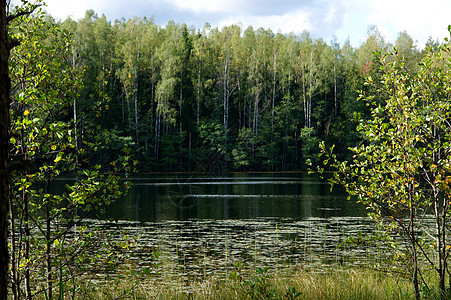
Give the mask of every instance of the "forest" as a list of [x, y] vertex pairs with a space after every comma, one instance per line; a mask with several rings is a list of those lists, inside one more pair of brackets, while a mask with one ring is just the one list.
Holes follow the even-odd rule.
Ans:
[[[331, 183], [342, 186], [349, 195], [365, 206], [368, 216], [376, 222], [376, 234], [368, 237], [387, 246], [389, 259], [384, 258], [397, 273], [410, 275], [416, 299], [433, 291], [422, 274], [433, 269], [438, 279], [437, 292], [443, 299], [449, 290], [449, 209], [451, 205], [451, 161], [450, 44], [429, 40], [421, 50], [407, 32], [400, 32], [394, 44], [387, 42], [375, 26], [369, 26], [365, 41], [356, 49], [351, 44], [312, 38], [307, 31], [299, 35], [275, 33], [268, 29], [233, 25], [218, 29], [207, 24], [201, 29], [173, 22], [161, 27], [150, 18], [110, 20], [89, 10], [83, 19], [58, 21], [47, 14], [40, 5], [24, 1], [23, 6], [7, 13], [5, 0], [0, 2], [1, 115], [0, 127], [0, 299], [5, 299], [8, 291], [14, 299], [64, 298], [71, 293], [73, 299], [87, 291], [82, 290], [88, 273], [99, 274], [120, 268], [129, 257], [135, 238], [117, 231], [114, 236], [83, 223], [89, 218], [96, 218], [110, 204], [122, 198], [131, 189], [130, 174], [138, 172], [298, 171], [310, 168], [321, 172], [333, 170]], [[364, 237], [357, 236], [357, 243], [379, 249], [378, 243], [364, 244]], [[159, 253], [154, 251], [146, 255], [154, 258], [156, 273]], [[54, 190], [56, 182], [63, 179], [67, 180], [59, 191]], [[258, 269], [263, 279], [270, 266]], [[245, 282], [236, 272], [239, 288]]]
[[[321, 39], [313, 39], [306, 31], [300, 35], [275, 33], [268, 29], [233, 25], [219, 29], [206, 24], [201, 30], [171, 21], [164, 27], [155, 24], [151, 18], [109, 21], [103, 14], [100, 18], [94, 11], [87, 11], [83, 19], [57, 22], [49, 16], [45, 20], [72, 36], [71, 54], [62, 56], [62, 66], [69, 65], [82, 71], [83, 86], [73, 107], [78, 146], [81, 147], [92, 130], [99, 139], [105, 141], [90, 159], [102, 165], [117, 158], [123, 147], [127, 148], [139, 171], [269, 171], [304, 170], [306, 160], [317, 161], [318, 145], [320, 141], [336, 145], [336, 151], [346, 157], [347, 147], [357, 144], [360, 138], [355, 130], [355, 111], [364, 116], [369, 113], [363, 104], [358, 102], [359, 91], [365, 89], [364, 77], [378, 72], [377, 64], [373, 64], [374, 52], [385, 52], [396, 47], [397, 51], [408, 60], [406, 67], [414, 74], [423, 52], [406, 32], [400, 32], [394, 45], [386, 42], [376, 26], [369, 26], [366, 39], [359, 48], [353, 48], [348, 41], [341, 46], [337, 41], [326, 42]], [[430, 39], [425, 47], [438, 47], [438, 43]], [[58, 39], [60, 36], [51, 36], [47, 39]]]

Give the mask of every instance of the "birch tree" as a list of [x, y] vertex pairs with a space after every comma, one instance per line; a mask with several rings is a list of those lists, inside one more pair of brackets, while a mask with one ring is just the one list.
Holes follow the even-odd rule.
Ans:
[[[88, 253], [96, 243], [86, 229], [75, 225], [83, 218], [78, 214], [97, 211], [104, 205], [124, 194], [117, 174], [112, 174], [121, 170], [112, 162], [115, 172], [105, 176], [99, 171], [101, 166], [93, 163], [90, 158], [99, 146], [97, 136], [86, 139], [82, 149], [76, 147], [71, 116], [73, 99], [78, 98], [83, 87], [83, 68], [74, 68], [69, 58], [72, 51], [69, 32], [61, 30], [40, 11], [30, 16], [23, 16], [14, 21], [12, 32], [16, 38], [22, 41], [11, 53], [10, 74], [12, 80], [11, 99], [9, 106], [12, 121], [8, 138], [10, 163], [9, 170], [11, 176], [9, 202], [10, 245], [11, 249], [9, 269], [12, 295], [13, 299], [33, 299], [38, 293], [50, 299], [66, 297], [73, 287], [73, 294], [88, 261], [97, 260]], [[77, 174], [77, 180], [67, 186], [63, 194], [54, 194], [50, 184], [64, 172]], [[98, 268], [114, 264], [116, 254], [105, 249], [97, 248]], [[128, 165], [126, 156], [122, 161], [125, 168], [120, 171], [127, 171]], [[67, 240], [69, 231], [73, 239]], [[76, 159], [80, 156], [80, 165]]]
[[424, 273], [433, 272], [438, 278], [435, 290], [442, 299], [449, 297], [449, 262], [451, 246], [451, 240], [449, 236], [449, 212], [451, 201], [451, 126], [449, 122], [451, 115], [451, 67], [449, 57], [451, 50], [449, 45], [445, 44], [438, 53], [431, 52], [422, 60], [417, 75], [412, 75], [406, 66], [406, 61], [396, 50], [379, 58], [381, 78], [367, 77], [367, 84], [376, 87], [369, 92], [362, 92], [361, 100], [371, 107], [371, 116], [369, 120], [361, 119], [358, 129], [365, 137], [363, 144], [352, 148], [353, 160], [341, 162], [322, 145], [328, 163], [338, 172], [331, 182], [344, 186], [348, 193], [366, 206], [380, 233], [389, 242], [384, 245], [392, 248], [395, 258], [403, 261], [403, 271], [410, 275], [416, 299], [420, 299], [423, 291], [434, 292], [425, 280]]

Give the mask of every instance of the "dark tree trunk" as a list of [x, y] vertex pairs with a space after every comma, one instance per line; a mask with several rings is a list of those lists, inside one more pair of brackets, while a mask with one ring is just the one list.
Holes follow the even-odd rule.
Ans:
[[7, 299], [8, 289], [8, 263], [9, 259], [7, 243], [8, 233], [8, 214], [9, 192], [10, 176], [9, 178], [8, 162], [9, 120], [9, 97], [10, 83], [8, 71], [9, 50], [7, 30], [6, 0], [0, 0], [0, 300]]

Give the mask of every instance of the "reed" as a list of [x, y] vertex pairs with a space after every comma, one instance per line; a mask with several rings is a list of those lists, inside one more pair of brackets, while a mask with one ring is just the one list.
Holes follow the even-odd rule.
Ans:
[[326, 272], [317, 273], [312, 271], [285, 269], [277, 273], [272, 274], [270, 268], [259, 268], [254, 274], [246, 274], [241, 277], [220, 279], [211, 277], [197, 281], [163, 281], [157, 278], [142, 278], [138, 281], [136, 278], [126, 277], [119, 281], [96, 287], [83, 295], [85, 299], [98, 299], [102, 300], [117, 299], [220, 299], [316, 299], [357, 299], [414, 299], [410, 282], [381, 272], [365, 269], [333, 269]]

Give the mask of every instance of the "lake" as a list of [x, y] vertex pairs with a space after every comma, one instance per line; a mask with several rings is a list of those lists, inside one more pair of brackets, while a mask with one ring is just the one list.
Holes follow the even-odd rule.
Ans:
[[309, 218], [362, 217], [366, 215], [365, 210], [354, 202], [347, 200], [347, 196], [343, 190], [335, 188], [331, 193], [329, 183], [319, 180], [317, 176], [304, 173], [231, 173], [220, 176], [213, 176], [202, 174], [157, 175], [142, 175], [131, 178], [133, 187], [127, 197], [113, 204], [104, 217], [123, 220], [143, 222], [199, 220], [238, 220], [262, 218], [305, 220]]
[[250, 270], [260, 267], [269, 266], [274, 269], [289, 267], [310, 268], [319, 271], [338, 265], [362, 262], [371, 259], [373, 249], [352, 249], [340, 246], [347, 237], [370, 231], [373, 225], [366, 215], [364, 208], [360, 205], [348, 200], [345, 192], [337, 187], [331, 192], [329, 184], [316, 176], [303, 173], [230, 173], [217, 176], [202, 174], [140, 174], [131, 178], [133, 186], [127, 196], [113, 203], [99, 219], [89, 220], [101, 230], [115, 232], [121, 229], [137, 239], [136, 245], [132, 247], [127, 264], [135, 270], [143, 270], [155, 276], [190, 280], [207, 276], [228, 276], [236, 262], [242, 262]]

